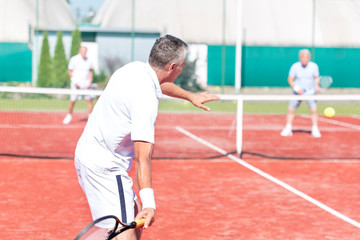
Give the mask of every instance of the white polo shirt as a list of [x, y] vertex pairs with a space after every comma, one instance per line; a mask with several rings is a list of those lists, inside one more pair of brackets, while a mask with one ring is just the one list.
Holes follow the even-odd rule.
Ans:
[[73, 71], [72, 72], [71, 83], [74, 84], [79, 84], [81, 88], [82, 87], [86, 87], [89, 83], [89, 78], [90, 70], [93, 69], [93, 65], [92, 61], [88, 58], [86, 56], [85, 60], [79, 53], [71, 58], [69, 62], [68, 69]]
[[294, 77], [294, 81], [296, 85], [300, 87], [301, 89], [306, 90], [315, 89], [316, 84], [314, 78], [319, 76], [319, 69], [317, 64], [311, 61], [308, 62], [306, 66], [302, 66], [301, 61], [294, 63], [291, 67], [289, 72], [289, 76]]
[[82, 164], [89, 168], [102, 171], [106, 170], [117, 171], [122, 170], [127, 171], [130, 169], [134, 153], [134, 141], [137, 140], [154, 143], [155, 124], [158, 111], [158, 98], [162, 97], [162, 93], [158, 79], [155, 72], [148, 63], [134, 62], [126, 65], [115, 72], [109, 81], [106, 88], [97, 102], [85, 128], [83, 133], [78, 142], [75, 153], [76, 156]]

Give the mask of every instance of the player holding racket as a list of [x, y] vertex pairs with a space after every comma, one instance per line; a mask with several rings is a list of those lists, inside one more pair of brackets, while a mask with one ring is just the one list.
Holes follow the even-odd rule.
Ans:
[[[158, 111], [158, 100], [162, 95], [162, 91], [168, 95], [189, 100], [196, 106], [206, 109], [203, 103], [209, 101], [219, 99], [213, 94], [193, 94], [176, 86], [172, 83], [179, 75], [186, 62], [187, 44], [176, 37], [167, 35], [156, 40], [151, 52], [147, 63], [139, 62], [130, 63], [121, 68], [114, 73], [96, 105], [78, 142], [75, 153], [75, 166], [77, 171], [79, 182], [87, 198], [93, 219], [97, 219], [107, 215], [116, 215], [123, 223], [129, 223], [135, 219], [146, 218], [144, 226], [146, 229], [150, 225], [154, 218], [156, 206], [151, 177], [151, 158], [154, 141], [154, 127]], [[131, 166], [134, 159], [136, 176], [142, 207], [132, 188], [133, 182], [127, 173]], [[117, 239], [140, 239], [140, 231], [132, 229], [117, 235]], [[112, 228], [112, 224], [104, 227]]]
[[[290, 69], [288, 79], [288, 84], [292, 87], [294, 94], [299, 95], [305, 94], [309, 95], [313, 95], [320, 90], [319, 83], [319, 69], [317, 64], [311, 61], [310, 62], [311, 56], [309, 49], [303, 49], [299, 51], [299, 61], [293, 64]], [[287, 122], [285, 127], [280, 134], [283, 136], [292, 136], [292, 124], [294, 117], [294, 112], [296, 108], [298, 108], [301, 102], [300, 100], [291, 100], [289, 103], [287, 117]], [[318, 126], [317, 103], [315, 100], [307, 100], [307, 103], [310, 109], [311, 113], [312, 128], [311, 132], [312, 136], [316, 138], [320, 138], [321, 136]]]

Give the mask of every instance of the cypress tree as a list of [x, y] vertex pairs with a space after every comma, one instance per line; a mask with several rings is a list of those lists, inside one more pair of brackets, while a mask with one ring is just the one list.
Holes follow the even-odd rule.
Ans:
[[47, 30], [46, 32], [45, 30], [43, 39], [41, 52], [40, 61], [38, 69], [38, 80], [37, 85], [40, 87], [50, 87], [51, 83], [53, 79], [52, 65], [52, 61], [50, 53]]
[[77, 29], [75, 29], [72, 33], [72, 42], [70, 56], [71, 57], [77, 54], [78, 54], [79, 49], [81, 44], [81, 34], [79, 30]]
[[67, 59], [66, 59], [64, 47], [62, 39], [62, 32], [58, 30], [57, 35], [57, 40], [53, 62], [54, 76], [53, 80], [52, 87], [62, 87], [60, 88], [66, 87], [70, 85], [70, 81], [67, 70]]

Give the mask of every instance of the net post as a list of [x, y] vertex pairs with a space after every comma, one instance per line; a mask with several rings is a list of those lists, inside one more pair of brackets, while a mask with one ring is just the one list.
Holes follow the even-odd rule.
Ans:
[[242, 139], [243, 123], [242, 125], [243, 119], [243, 99], [240, 95], [239, 98], [237, 100], [237, 109], [236, 116], [237, 122], [236, 139], [236, 149], [238, 154], [240, 154], [242, 149]]

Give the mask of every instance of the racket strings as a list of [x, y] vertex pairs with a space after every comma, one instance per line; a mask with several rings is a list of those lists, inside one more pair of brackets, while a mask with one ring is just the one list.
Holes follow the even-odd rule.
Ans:
[[319, 84], [321, 88], [327, 88], [331, 85], [333, 81], [331, 77], [322, 77], [320, 78], [320, 82]]
[[[83, 232], [75, 239], [78, 240], [103, 240], [112, 239], [112, 235], [113, 237], [115, 233], [116, 234], [117, 229], [117, 225], [115, 220], [113, 224], [116, 225], [116, 226], [112, 227], [114, 228], [104, 227], [104, 224], [108, 225], [109, 223], [110, 222], [105, 220], [103, 221], [97, 222], [97, 223], [91, 226], [87, 227], [85, 231], [83, 229]], [[115, 229], [116, 227], [116, 230], [113, 229]]]
[[79, 238], [79, 240], [94, 240], [107, 239], [107, 238], [112, 230], [110, 230], [102, 228], [95, 227], [90, 229]]
[[[145, 219], [135, 221], [128, 224], [122, 223], [116, 216], [111, 215], [105, 216], [94, 221], [84, 228], [78, 235], [74, 240], [109, 240], [114, 238], [121, 233], [129, 229], [138, 227], [142, 227], [145, 222]], [[114, 226], [110, 229], [109, 226]]]

